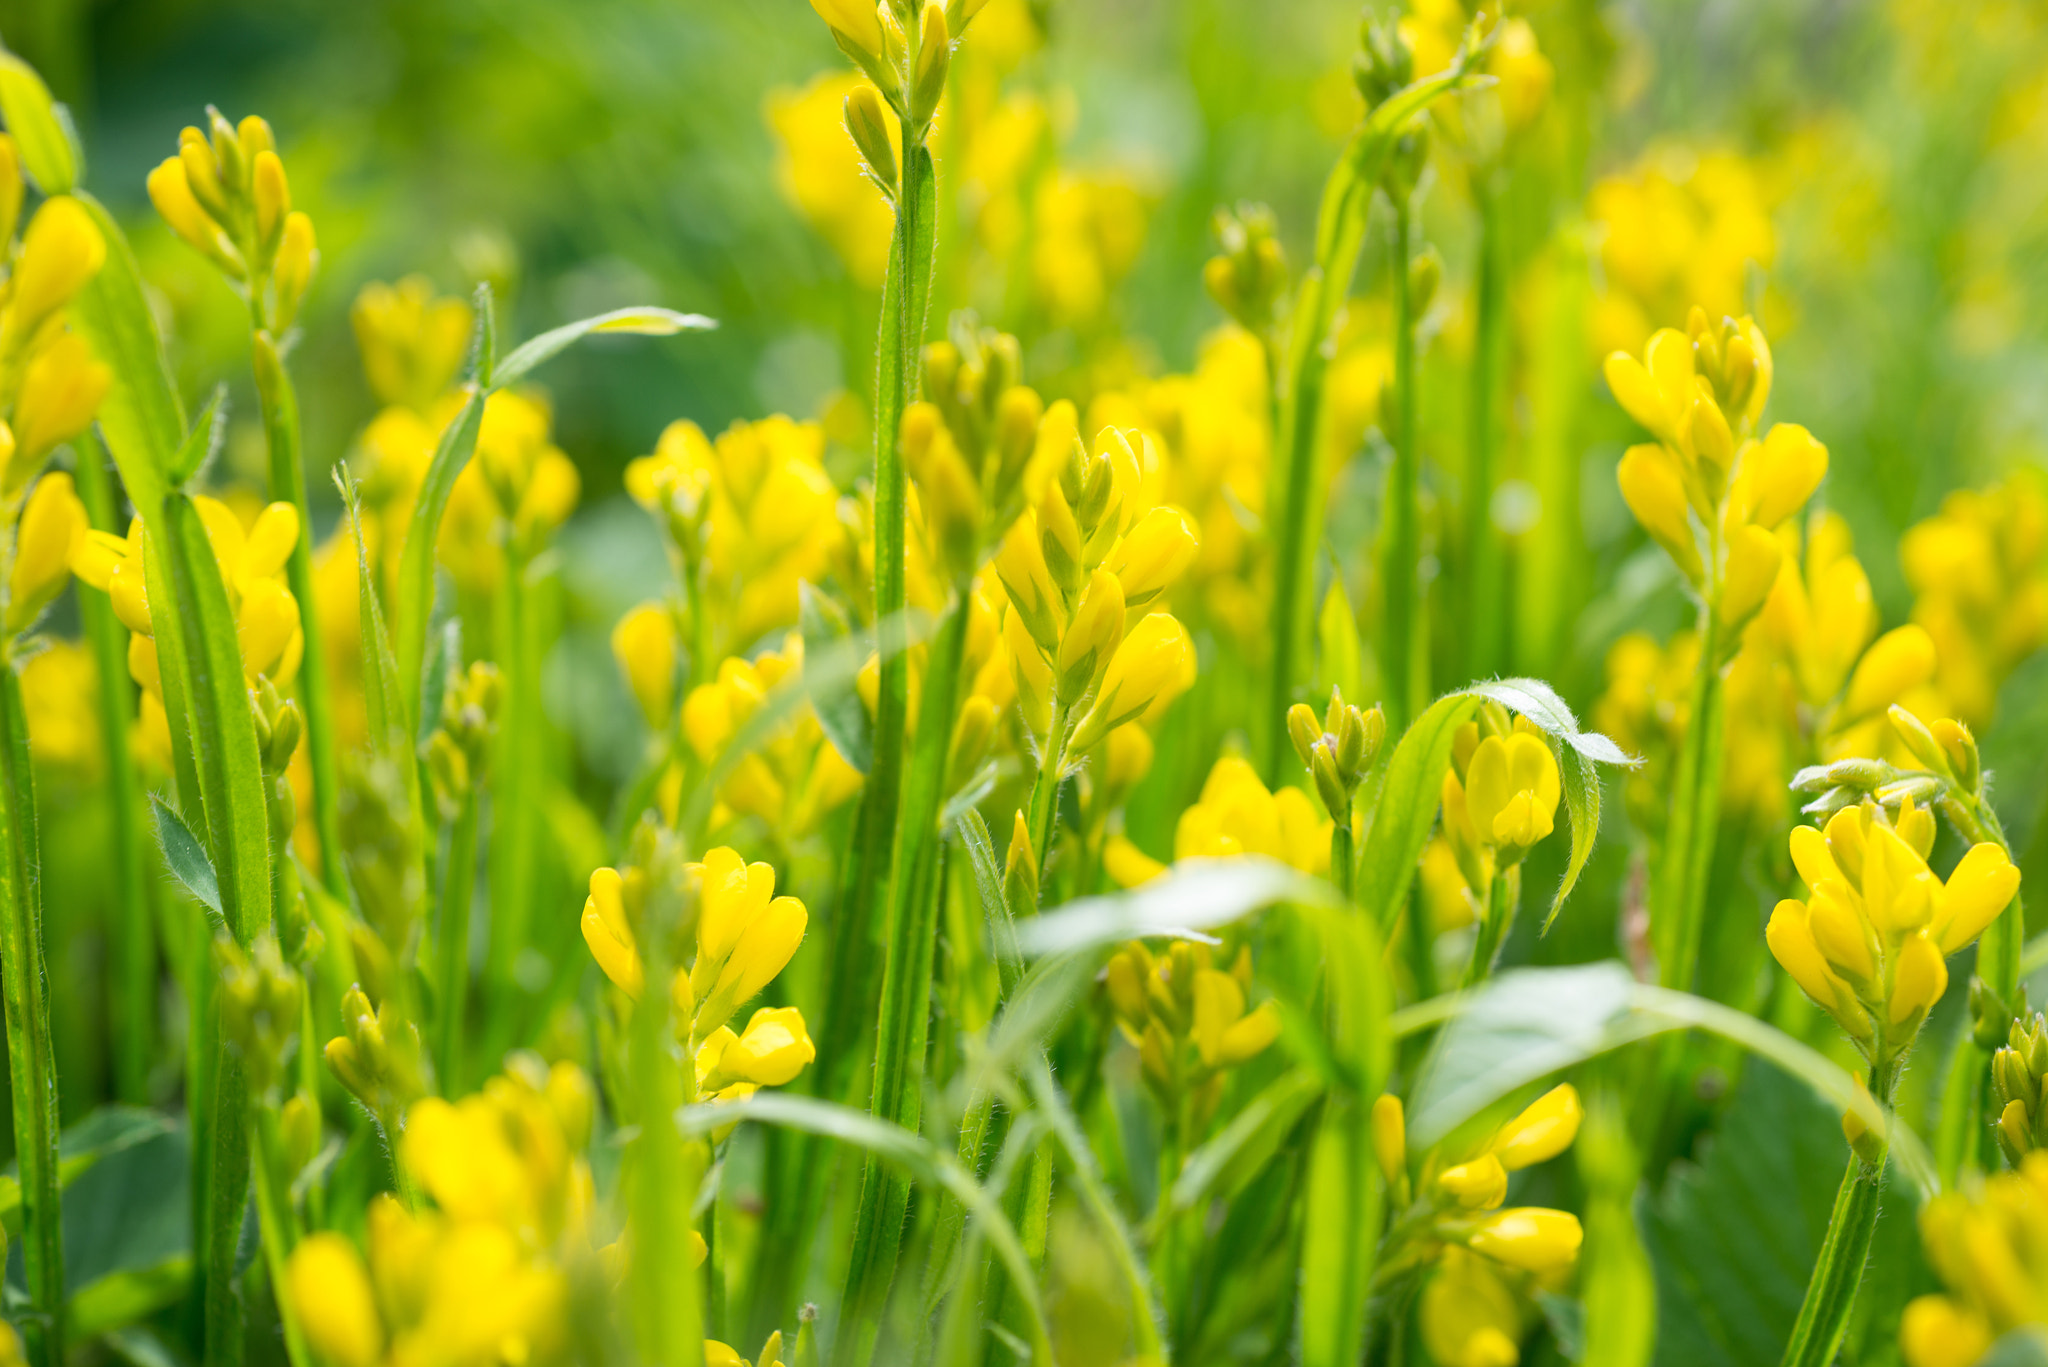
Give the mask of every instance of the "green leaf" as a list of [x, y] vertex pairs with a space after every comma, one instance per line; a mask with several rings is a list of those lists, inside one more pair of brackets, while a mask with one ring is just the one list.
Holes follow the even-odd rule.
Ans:
[[848, 613], [836, 599], [807, 581], [799, 584], [801, 628], [807, 665], [806, 689], [823, 733], [846, 762], [865, 776], [872, 764], [872, 721], [855, 688], [849, 685], [827, 690], [808, 677], [808, 662], [828, 648], [856, 638]]
[[[474, 453], [484, 405], [484, 394], [472, 386], [465, 404], [443, 433], [415, 501], [402, 552], [393, 608], [392, 641], [398, 687], [400, 730], [410, 735], [423, 714], [423, 669], [436, 589], [437, 540], [442, 519], [456, 482]], [[481, 294], [481, 318], [489, 315], [488, 291]]]
[[1016, 925], [1004, 889], [1003, 868], [996, 856], [989, 831], [978, 810], [970, 807], [963, 814], [958, 824], [962, 843], [967, 852], [977, 891], [989, 932], [993, 959], [997, 968], [1003, 997], [1007, 998], [1016, 983], [1022, 958], [1017, 942]]
[[184, 1299], [189, 1293], [193, 1272], [190, 1254], [178, 1255], [151, 1266], [113, 1272], [78, 1289], [70, 1298], [70, 1329], [83, 1339], [128, 1326]]
[[1997, 1341], [1989, 1353], [1977, 1363], [1977, 1367], [2048, 1367], [2048, 1331], [2038, 1326], [2023, 1326], [2010, 1332]]
[[158, 1123], [151, 1132], [134, 1125], [124, 1138], [101, 1148], [95, 1161], [72, 1178], [64, 1194], [66, 1262], [73, 1330], [83, 1338], [144, 1318], [184, 1294], [192, 1272], [190, 1225], [190, 1148], [185, 1131]]
[[177, 812], [159, 795], [151, 794], [151, 805], [159, 842], [167, 868], [188, 893], [218, 916], [224, 915], [217, 875], [202, 843]]
[[151, 521], [159, 504], [167, 474], [187, 434], [184, 411], [172, 383], [134, 254], [112, 215], [88, 194], [77, 195], [105, 239], [106, 255], [100, 270], [80, 290], [67, 312], [98, 358], [113, 370], [113, 383], [98, 411], [97, 422], [117, 465], [131, 502]]
[[1183, 860], [1149, 883], [1125, 891], [1077, 899], [1019, 926], [1019, 945], [1026, 955], [1035, 957], [1110, 945], [1148, 936], [1181, 936], [1234, 922], [1254, 911], [1281, 902], [1337, 908], [1342, 899], [1328, 884], [1261, 855], [1231, 858]]
[[[335, 471], [335, 480], [347, 508], [358, 561], [359, 616], [365, 625], [363, 649], [363, 683], [369, 738], [374, 749], [388, 756], [404, 755], [407, 734], [404, 688], [376, 591], [374, 573], [365, 543], [356, 486], [347, 477], [345, 466]], [[426, 695], [425, 702], [437, 702], [437, 695]]]
[[[60, 1188], [68, 1187], [99, 1161], [170, 1132], [172, 1127], [163, 1117], [154, 1112], [131, 1106], [109, 1105], [97, 1109], [60, 1136], [58, 1172]], [[0, 1225], [10, 1237], [19, 1237], [22, 1214], [17, 1165], [10, 1164], [6, 1173], [0, 1176]]]
[[252, 710], [241, 659], [236, 622], [204, 524], [190, 497], [174, 491], [163, 498], [165, 557], [170, 572], [191, 686], [188, 703], [211, 861], [218, 878], [223, 914], [232, 933], [245, 945], [270, 921], [270, 860], [268, 819]]
[[908, 1172], [915, 1182], [944, 1189], [965, 1207], [1010, 1274], [1012, 1291], [1028, 1315], [1034, 1335], [1033, 1361], [1053, 1361], [1036, 1275], [1015, 1228], [996, 1199], [954, 1158], [912, 1132], [849, 1107], [783, 1092], [761, 1092], [741, 1102], [691, 1105], [680, 1112], [676, 1122], [686, 1136], [701, 1136], [738, 1122], [752, 1120], [823, 1136], [861, 1149]]
[[178, 448], [168, 468], [169, 483], [174, 487], [181, 487], [198, 474], [219, 450], [225, 437], [227, 421], [227, 387], [224, 383], [219, 385]]
[[1223, 1129], [1189, 1155], [1171, 1191], [1174, 1210], [1190, 1211], [1212, 1199], [1231, 1200], [1272, 1160], [1325, 1090], [1322, 1080], [1308, 1069], [1296, 1068], [1275, 1079], [1240, 1110]]
[[686, 314], [659, 307], [645, 306], [618, 310], [558, 327], [525, 342], [489, 371], [489, 385], [494, 389], [510, 386], [584, 336], [608, 333], [666, 336], [687, 330], [710, 330], [716, 328], [716, 321], [700, 314]]
[[1444, 775], [1449, 769], [1456, 732], [1478, 709], [1477, 697], [1453, 693], [1437, 700], [1404, 732], [1389, 761], [1359, 868], [1359, 905], [1372, 917], [1384, 936], [1395, 925], [1405, 904], [1424, 847], [1436, 821]]
[[82, 160], [69, 119], [34, 69], [15, 55], [0, 48], [0, 114], [16, 144], [22, 166], [44, 196], [65, 194], [77, 184]]
[[1595, 732], [1581, 732], [1574, 714], [1553, 689], [1544, 681], [1528, 678], [1511, 678], [1473, 684], [1466, 692], [1491, 699], [1528, 718], [1547, 733], [1559, 739], [1587, 758], [1598, 762], [1634, 767], [1643, 763], [1640, 758], [1630, 756], [1605, 735]]
[[[1824, 1239], [1847, 1152], [1836, 1111], [1789, 1075], [1767, 1065], [1747, 1068], [1699, 1164], [1677, 1164], [1662, 1191], [1642, 1209], [1643, 1234], [1656, 1266], [1659, 1331], [1655, 1361], [1661, 1367], [1735, 1367], [1779, 1361], [1793, 1328], [1809, 1278]], [[1886, 1190], [1878, 1237], [1895, 1245], [1872, 1266], [1911, 1262], [1917, 1241], [1910, 1190], [1895, 1183]]]
[[1871, 1130], [1888, 1134], [1894, 1164], [1928, 1193], [1938, 1188], [1924, 1143], [1898, 1117], [1889, 1117], [1849, 1073], [1817, 1051], [1761, 1021], [1716, 1002], [1636, 981], [1624, 966], [1612, 961], [1560, 968], [1520, 969], [1501, 974], [1479, 991], [1456, 998], [1437, 999], [1395, 1014], [1391, 1029], [1398, 1036], [1448, 1019], [1423, 1069], [1409, 1112], [1409, 1139], [1417, 1149], [1429, 1147], [1494, 1102], [1525, 1085], [1624, 1044], [1678, 1029], [1703, 1029], [1731, 1041], [1802, 1080], [1836, 1112], [1855, 1111]]

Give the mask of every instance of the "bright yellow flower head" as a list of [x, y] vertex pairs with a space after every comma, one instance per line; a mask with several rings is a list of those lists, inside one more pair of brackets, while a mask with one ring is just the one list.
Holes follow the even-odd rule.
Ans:
[[1915, 595], [1913, 618], [1931, 637], [1939, 660], [1935, 686], [1954, 715], [1979, 728], [1991, 720], [2000, 687], [2020, 662], [2048, 641], [2048, 485], [2036, 471], [2021, 470], [1991, 490], [1953, 492], [1936, 515], [1909, 529], [1900, 545], [1900, 558]]
[[[785, 840], [795, 840], [815, 830], [820, 820], [858, 792], [863, 778], [825, 736], [810, 705], [806, 701], [736, 765], [719, 792], [720, 810], [713, 813], [716, 826], [735, 816], [756, 816]], [[801, 678], [803, 659], [802, 638], [791, 632], [780, 651], [765, 652], [752, 661], [731, 657], [720, 663], [715, 680], [692, 690], [682, 705], [682, 733], [701, 762], [712, 763], [778, 684]]]
[[2039, 1235], [2048, 1220], [2048, 1152], [2026, 1153], [2015, 1171], [1991, 1175], [1977, 1192], [1945, 1192], [1923, 1206], [1919, 1225], [1927, 1258], [1947, 1293], [1923, 1296], [1907, 1304], [1900, 1328], [1901, 1347], [1907, 1367], [1967, 1367], [1981, 1360], [2000, 1336], [2025, 1326], [2048, 1326], [2048, 1252]]
[[235, 126], [210, 106], [208, 131], [189, 126], [181, 131], [178, 154], [165, 159], [147, 177], [147, 189], [154, 206], [174, 232], [235, 282], [248, 289], [259, 315], [258, 326], [280, 335], [293, 323], [316, 259], [311, 219], [292, 208], [289, 186], [270, 126], [259, 116], [248, 116]]
[[350, 316], [371, 389], [380, 402], [422, 410], [449, 389], [466, 354], [473, 325], [473, 311], [467, 301], [451, 297], [436, 298], [432, 283], [422, 275], [409, 275], [395, 285], [374, 281], [364, 286], [352, 306]]
[[1224, 757], [1213, 766], [1197, 803], [1183, 811], [1176, 828], [1175, 859], [1255, 854], [1277, 859], [1305, 872], [1319, 874], [1327, 870], [1332, 823], [1300, 789], [1289, 787], [1269, 792], [1249, 763], [1238, 757]]
[[2000, 847], [1986, 841], [1969, 850], [1944, 884], [1926, 865], [1935, 834], [1933, 815], [1908, 801], [1894, 820], [1873, 807], [1852, 807], [1835, 814], [1823, 832], [1803, 825], [1792, 830], [1790, 854], [1811, 891], [1807, 900], [1781, 900], [1771, 917], [1765, 934], [1773, 955], [1810, 998], [1829, 1011], [1874, 1062], [1887, 1062], [1906, 1047], [1948, 982], [1945, 958], [1968, 945], [2013, 900], [2020, 874]]

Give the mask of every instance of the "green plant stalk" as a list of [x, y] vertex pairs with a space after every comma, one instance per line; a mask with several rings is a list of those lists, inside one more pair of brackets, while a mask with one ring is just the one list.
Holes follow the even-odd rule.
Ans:
[[[105, 756], [105, 795], [110, 814], [111, 861], [116, 913], [109, 935], [112, 966], [111, 1008], [116, 1096], [128, 1104], [146, 1104], [156, 996], [156, 945], [141, 816], [143, 797], [128, 736], [137, 703], [126, 660], [126, 629], [114, 615], [108, 595], [81, 585], [78, 595], [81, 620], [94, 657], [97, 675], [96, 703]], [[106, 454], [95, 434], [85, 433], [75, 440], [77, 487], [92, 528], [119, 534], [112, 486], [105, 466]]]
[[32, 1310], [22, 1321], [30, 1360], [39, 1367], [60, 1367], [65, 1362], [64, 1321], [65, 1307], [58, 1148], [59, 1114], [41, 923], [40, 856], [25, 710], [15, 665], [9, 660], [0, 663], [0, 842], [0, 969], [15, 1137], [21, 1181], [26, 1279]]
[[1367, 1289], [1373, 1282], [1384, 1194], [1372, 1153], [1365, 1107], [1346, 1091], [1333, 1091], [1326, 1101], [1311, 1141], [1302, 1263], [1316, 1271], [1304, 1279], [1301, 1309], [1301, 1361], [1304, 1367], [1352, 1367], [1364, 1357], [1369, 1322]]
[[302, 460], [301, 426], [295, 390], [280, 354], [268, 331], [257, 329], [252, 344], [254, 374], [269, 450], [271, 496], [292, 504], [300, 527], [286, 566], [288, 582], [304, 623], [302, 660], [295, 689], [304, 712], [311, 774], [315, 829], [320, 841], [322, 882], [335, 896], [347, 895], [340, 857], [339, 774], [324, 643], [311, 564], [312, 532]]
[[458, 1096], [465, 1090], [463, 1039], [468, 984], [470, 923], [476, 873], [479, 811], [479, 796], [473, 788], [466, 795], [451, 829], [440, 904], [440, 923], [436, 937], [438, 1001], [435, 1058], [437, 1073], [444, 1096]]
[[1356, 899], [1356, 856], [1352, 831], [1347, 819], [1333, 822], [1331, 838], [1330, 865], [1332, 880], [1348, 902]]
[[1505, 659], [1504, 583], [1500, 541], [1491, 518], [1500, 432], [1499, 415], [1507, 336], [1504, 294], [1504, 247], [1497, 192], [1483, 172], [1473, 179], [1478, 220], [1477, 275], [1475, 283], [1475, 335], [1469, 396], [1467, 482], [1465, 494], [1465, 612], [1461, 626], [1466, 652], [1465, 677], [1476, 679], [1497, 675]]
[[[891, 885], [870, 1113], [917, 1134], [921, 1127], [925, 1060], [939, 905], [945, 882], [938, 874], [938, 827], [969, 613], [968, 585], [962, 583], [930, 654], [893, 864], [897, 874]], [[869, 1355], [895, 1273], [910, 1189], [909, 1178], [870, 1155], [865, 1165], [847, 1285], [847, 1321], [840, 1334], [862, 1361]]]
[[1983, 1124], [1984, 1098], [1989, 1086], [1989, 1057], [1975, 1042], [1970, 1018], [1966, 1012], [1959, 1026], [1959, 1039], [1953, 1049], [1940, 1100], [1939, 1125], [1935, 1138], [1936, 1169], [1945, 1190], [1953, 1187], [1966, 1166], [1977, 1166], [1979, 1139], [1988, 1132]]
[[1510, 872], [1496, 873], [1490, 881], [1487, 896], [1466, 973], [1461, 988], [1471, 989], [1491, 978], [1502, 945], [1517, 913], [1519, 901], [1519, 879]]
[[277, 1111], [266, 1104], [249, 1107], [249, 1146], [254, 1156], [254, 1186], [263, 1250], [282, 1329], [287, 1358], [292, 1367], [313, 1367], [296, 1307], [288, 1290], [287, 1271], [289, 1259], [302, 1234], [290, 1194], [291, 1180], [279, 1132]]
[[[688, 1270], [692, 1203], [703, 1173], [702, 1142], [686, 1142], [672, 1120], [694, 1086], [694, 1072], [675, 1048], [668, 992], [650, 991], [635, 1005], [631, 1019], [630, 1070], [640, 1109], [630, 1207], [634, 1246], [628, 1273], [633, 1325], [642, 1362], [683, 1365], [703, 1361], [702, 1285], [700, 1275]], [[671, 972], [662, 946], [668, 927], [656, 927], [648, 939], [647, 981], [665, 983]]]
[[1396, 198], [1393, 240], [1395, 434], [1384, 518], [1381, 576], [1384, 603], [1383, 672], [1388, 699], [1389, 729], [1397, 733], [1420, 714], [1428, 698], [1426, 662], [1420, 649], [1422, 616], [1418, 602], [1420, 541], [1420, 458], [1416, 412], [1416, 320], [1409, 274], [1413, 230], [1411, 206], [1404, 195]]
[[[1844, 1336], [1880, 1212], [1885, 1159], [1881, 1146], [1873, 1162], [1852, 1151], [1817, 1261], [1780, 1367], [1826, 1367], [1833, 1362]], [[1890, 1099], [1893, 1079], [1872, 1071], [1872, 1095]]]
[[538, 784], [543, 758], [538, 647], [535, 618], [524, 558], [508, 546], [501, 573], [496, 644], [504, 668], [504, 718], [498, 734], [503, 748], [491, 767], [493, 830], [490, 937], [486, 965], [490, 1009], [485, 1036], [486, 1055], [493, 1058], [510, 1048], [518, 1030], [519, 1004], [525, 995], [516, 980], [517, 961], [530, 940], [534, 872], [540, 838]]
[[1674, 782], [1674, 800], [1651, 905], [1661, 986], [1690, 992], [1697, 971], [1708, 879], [1716, 844], [1721, 785], [1724, 682], [1718, 659], [1721, 643], [1718, 615], [1709, 601], [1701, 609], [1699, 663], [1691, 686], [1689, 718]]
[[1066, 762], [1066, 740], [1072, 728], [1070, 723], [1071, 705], [1063, 700], [1055, 700], [1044, 754], [1030, 794], [1027, 821], [1038, 865], [1042, 875], [1051, 847], [1057, 815], [1057, 796]]

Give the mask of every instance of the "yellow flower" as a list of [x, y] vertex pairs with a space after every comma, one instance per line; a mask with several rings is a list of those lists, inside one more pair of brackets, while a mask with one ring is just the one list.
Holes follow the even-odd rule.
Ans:
[[[804, 702], [735, 767], [719, 792], [720, 808], [714, 812], [714, 825], [722, 825], [734, 815], [754, 816], [790, 841], [815, 831], [819, 821], [858, 792], [863, 778], [826, 738], [809, 703]], [[720, 663], [715, 680], [692, 690], [682, 706], [682, 732], [700, 761], [713, 762], [777, 684], [802, 678], [802, 638], [791, 632], [780, 651], [766, 651], [752, 662], [732, 657]]]
[[1992, 490], [1952, 492], [1936, 515], [1908, 529], [1900, 544], [1900, 559], [1915, 596], [1912, 619], [1933, 638], [1938, 663], [1935, 685], [1952, 713], [1977, 728], [1990, 722], [2001, 685], [2022, 660], [2048, 641], [2048, 485], [2037, 471], [2023, 469]]
[[79, 643], [53, 639], [18, 666], [32, 757], [44, 769], [53, 769], [89, 783], [97, 780], [103, 756], [100, 721], [93, 702], [97, 696], [97, 668], [91, 651]]
[[675, 677], [678, 661], [678, 642], [674, 614], [664, 605], [652, 602], [634, 606], [616, 625], [611, 636], [612, 651], [647, 722], [657, 734], [667, 731], [674, 702]]
[[422, 275], [410, 275], [393, 285], [374, 281], [362, 287], [349, 313], [371, 390], [381, 403], [422, 409], [448, 390], [466, 354], [473, 325], [473, 312], [468, 302], [454, 297], [436, 298], [432, 283]]
[[699, 1033], [722, 1027], [739, 1005], [752, 998], [787, 965], [801, 942], [808, 919], [803, 902], [791, 896], [774, 897], [775, 871], [765, 863], [746, 864], [729, 846], [710, 850], [702, 863], [690, 866], [700, 880], [700, 905], [697, 936], [698, 953], [690, 975], [692, 993], [699, 1003], [695, 1023]]
[[370, 1279], [355, 1248], [340, 1234], [324, 1231], [307, 1236], [294, 1251], [289, 1267], [288, 1294], [306, 1336], [322, 1356], [339, 1367], [372, 1367], [381, 1360], [384, 1344], [381, 1323]]
[[1455, 1246], [1446, 1249], [1443, 1258], [1422, 1290], [1419, 1311], [1423, 1339], [1433, 1361], [1444, 1367], [1512, 1367], [1519, 1362], [1519, 1345], [1526, 1313], [1495, 1263]]
[[740, 1099], [762, 1086], [780, 1086], [793, 1080], [815, 1057], [815, 1046], [808, 1035], [800, 1012], [794, 1007], [756, 1010], [744, 1031], [737, 1034], [723, 1024], [713, 1031], [699, 1048], [695, 1061], [699, 1090], [726, 1100]]
[[1811, 999], [1829, 1011], [1874, 1062], [1888, 1061], [1906, 1047], [1947, 983], [1946, 956], [1966, 947], [2010, 903], [2019, 885], [2019, 873], [1999, 846], [1986, 842], [1970, 849], [1944, 884], [1925, 863], [1935, 835], [1932, 815], [1908, 800], [1894, 821], [1872, 808], [1852, 807], [1835, 814], [1824, 832], [1803, 825], [1792, 830], [1792, 859], [1811, 891], [1807, 900], [1785, 899], [1773, 911], [1765, 935], [1774, 956]]
[[2014, 1171], [1991, 1175], [1977, 1192], [1944, 1192], [1922, 1207], [1919, 1224], [1927, 1260], [1947, 1292], [1921, 1297], [1907, 1304], [1901, 1324], [1901, 1346], [1907, 1367], [1971, 1367], [2004, 1335], [2023, 1326], [2048, 1326], [2048, 1261], [2038, 1232], [2048, 1220], [2048, 1152], [2024, 1154]]
[[1332, 821], [1318, 813], [1312, 800], [1299, 789], [1289, 787], [1269, 792], [1249, 763], [1238, 757], [1225, 757], [1214, 764], [1197, 802], [1182, 812], [1176, 829], [1174, 858], [1225, 857], [1253, 854], [1274, 858], [1310, 874], [1327, 870]]
[[1122, 1036], [1138, 1049], [1145, 1082], [1172, 1115], [1185, 1099], [1195, 1126], [1205, 1125], [1220, 1100], [1226, 1073], [1266, 1050], [1278, 1037], [1280, 1022], [1276, 1003], [1267, 1001], [1245, 1010], [1252, 969], [1249, 948], [1241, 948], [1227, 971], [1216, 969], [1210, 945], [1175, 940], [1157, 957], [1140, 941], [1132, 941], [1113, 955], [1104, 975], [1109, 1001]]
[[72, 197], [58, 194], [45, 201], [30, 221], [11, 278], [5, 314], [0, 316], [0, 354], [18, 354], [29, 347], [40, 331], [99, 270], [105, 259], [105, 241], [87, 211]]
[[52, 472], [40, 479], [27, 501], [18, 524], [9, 581], [5, 620], [7, 634], [13, 636], [30, 627], [69, 580], [72, 549], [88, 530], [87, 516], [68, 473]]
[[1556, 761], [1545, 741], [1520, 726], [1506, 737], [1488, 736], [1480, 741], [1467, 765], [1465, 798], [1470, 818], [1482, 841], [1495, 847], [1504, 866], [1512, 864], [1553, 829], [1555, 812], [1561, 795], [1561, 781]]
[[1576, 1259], [1584, 1235], [1578, 1218], [1569, 1212], [1533, 1207], [1503, 1209], [1487, 1219], [1470, 1237], [1469, 1248], [1504, 1265], [1541, 1275], [1555, 1272], [1570, 1266]]
[[36, 351], [23, 373], [12, 420], [15, 449], [8, 463], [3, 492], [10, 497], [40, 468], [42, 460], [53, 448], [83, 432], [91, 423], [112, 383], [112, 370], [95, 358], [83, 339], [67, 331], [58, 333]]

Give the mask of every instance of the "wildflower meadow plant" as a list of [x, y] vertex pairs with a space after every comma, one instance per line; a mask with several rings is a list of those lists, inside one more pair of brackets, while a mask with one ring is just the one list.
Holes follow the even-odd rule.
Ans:
[[[2034, 5], [1848, 7], [1828, 21], [1858, 39], [1788, 88], [1812, 16], [1740, 3], [1709, 83], [1672, 15], [1412, 0], [1309, 21], [1324, 8], [890, 0], [637, 8], [596, 0], [574, 17], [472, 15], [446, 71], [436, 5], [321, 57], [364, 75], [346, 100], [224, 73], [196, 38], [167, 85], [270, 111], [171, 121], [154, 98], [66, 109], [92, 45], [1, 19], [0, 274], [0, 986], [9, 1086], [0, 1367], [632, 1367], [1698, 1364], [2010, 1364], [2048, 1354], [2048, 939], [2028, 937], [2025, 894], [2048, 869], [2048, 440], [2017, 372], [2041, 350], [2048, 26]], [[390, 191], [428, 143], [435, 193]]]

